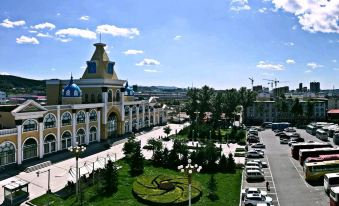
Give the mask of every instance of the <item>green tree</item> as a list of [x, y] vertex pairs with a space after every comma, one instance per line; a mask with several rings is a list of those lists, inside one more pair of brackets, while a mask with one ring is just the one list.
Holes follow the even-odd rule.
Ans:
[[167, 135], [167, 139], [169, 135], [172, 129], [171, 130], [170, 126], [167, 126], [163, 128], [164, 133]]
[[291, 113], [292, 113], [294, 117], [297, 120], [298, 124], [303, 113], [303, 109], [301, 104], [298, 98], [295, 98], [293, 102], [293, 104], [291, 109]]
[[309, 99], [308, 98], [306, 105], [306, 109], [307, 121], [310, 122], [313, 116], [314, 110], [314, 102], [313, 102]]
[[233, 157], [232, 153], [229, 153], [228, 158], [227, 164], [228, 168], [228, 172], [233, 173], [234, 173], [236, 168], [235, 159]]
[[211, 100], [213, 92], [213, 91], [214, 90], [206, 85], [204, 86], [203, 86], [198, 95], [199, 107], [199, 109], [198, 122], [201, 123], [203, 122], [203, 120], [205, 117], [206, 112], [210, 112], [211, 110]]
[[163, 150], [155, 150], [152, 156], [153, 165], [157, 167], [159, 167], [163, 165], [164, 161], [164, 157], [163, 153], [164, 154]]
[[216, 194], [217, 190], [217, 183], [213, 174], [210, 177], [208, 184], [208, 189], [209, 191], [208, 196], [210, 200], [215, 201], [219, 199], [217, 193]]
[[134, 152], [136, 148], [139, 143], [136, 140], [134, 136], [130, 136], [132, 137], [129, 137], [127, 143], [126, 141], [123, 147], [123, 152], [127, 159], [131, 158], [130, 157]]
[[187, 91], [188, 101], [185, 105], [185, 107], [184, 107], [186, 112], [190, 117], [191, 122], [193, 122], [195, 121], [197, 117], [196, 113], [198, 110], [199, 105], [198, 102], [198, 89], [194, 88], [192, 88]]
[[104, 173], [105, 179], [104, 177], [104, 182], [103, 186], [106, 194], [109, 195], [114, 193], [117, 192], [118, 188], [118, 169], [116, 163], [110, 160], [108, 160]]
[[[252, 91], [253, 90], [248, 89], [245, 87], [241, 87], [239, 91], [239, 104], [243, 106], [243, 108], [246, 108], [253, 104], [253, 103], [255, 100], [257, 95], [256, 92]], [[247, 113], [246, 109], [244, 109], [243, 114], [244, 117], [246, 117], [246, 113]]]
[[222, 155], [220, 159], [218, 164], [219, 172], [224, 173], [228, 172], [228, 164], [227, 160], [228, 161], [226, 156], [223, 154]]
[[130, 173], [134, 176], [136, 176], [142, 174], [144, 170], [144, 157], [142, 153], [141, 152], [141, 148], [140, 143], [138, 143], [135, 149], [135, 150], [131, 156], [129, 163], [130, 167]]
[[152, 151], [153, 156], [155, 152], [155, 151], [160, 150], [162, 150], [163, 146], [162, 142], [159, 140], [157, 140], [153, 138], [150, 139], [149, 140], [148, 138], [147, 143], [143, 148], [147, 150]]
[[222, 111], [223, 97], [221, 92], [217, 92], [216, 95], [213, 96], [211, 103], [212, 105], [211, 109], [212, 113], [212, 125], [213, 131], [220, 127], [219, 122], [219, 121], [221, 117]]
[[216, 162], [219, 158], [220, 157], [220, 153], [213, 142], [208, 142], [205, 148], [205, 157], [204, 159], [208, 162], [206, 162], [207, 164], [203, 167], [206, 171], [211, 172], [215, 172], [217, 170], [217, 166]]

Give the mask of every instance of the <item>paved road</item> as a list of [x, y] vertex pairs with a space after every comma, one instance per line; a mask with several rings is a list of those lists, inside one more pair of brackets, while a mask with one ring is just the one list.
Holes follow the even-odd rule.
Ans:
[[[281, 145], [277, 136], [270, 130], [267, 130], [259, 133], [259, 135], [262, 139], [262, 141], [266, 146], [266, 153], [275, 186], [276, 191], [279, 202], [281, 206], [306, 206], [310, 205], [325, 206], [329, 205], [329, 198], [323, 190], [323, 186], [313, 186], [304, 181], [302, 169], [298, 162], [291, 157], [290, 151], [290, 147], [287, 145]], [[320, 141], [313, 136], [306, 133], [305, 130], [297, 130], [306, 141], [311, 140]]]

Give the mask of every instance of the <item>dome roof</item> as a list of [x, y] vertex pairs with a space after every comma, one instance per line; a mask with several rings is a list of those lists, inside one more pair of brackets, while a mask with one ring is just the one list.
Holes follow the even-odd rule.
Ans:
[[128, 82], [126, 82], [125, 89], [125, 96], [134, 96], [134, 93], [133, 88], [128, 86]]
[[72, 75], [70, 81], [68, 85], [64, 87], [62, 94], [63, 94], [63, 97], [81, 97], [82, 93], [80, 87], [74, 83]]

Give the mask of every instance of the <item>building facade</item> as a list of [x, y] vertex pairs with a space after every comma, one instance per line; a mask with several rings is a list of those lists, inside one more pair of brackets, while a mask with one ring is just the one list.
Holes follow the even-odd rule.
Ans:
[[[278, 108], [276, 101], [256, 101], [249, 107], [247, 107], [246, 116], [246, 122], [260, 123], [265, 122], [276, 122], [283, 121], [292, 122], [294, 119], [294, 115], [291, 111], [293, 104], [293, 99], [286, 99], [286, 105], [285, 109]], [[312, 114], [308, 117], [308, 111], [307, 101], [300, 100], [301, 108], [302, 106], [303, 115], [302, 115], [305, 119], [309, 118], [310, 120], [317, 121], [322, 121], [326, 120], [327, 114], [327, 101], [313, 100], [312, 103]]]
[[70, 80], [46, 80], [47, 105], [43, 106], [33, 100], [28, 100], [19, 105], [4, 105], [0, 107], [0, 166], [15, 164], [20, 164], [24, 161], [35, 158], [42, 158], [47, 155], [60, 151], [67, 150], [68, 147], [78, 145], [89, 145], [92, 143], [118, 137], [130, 132], [134, 132], [146, 127], [150, 127], [166, 123], [166, 106], [158, 104], [155, 97], [151, 97], [149, 100], [135, 101], [133, 88], [129, 87], [127, 81], [118, 79], [114, 69], [114, 62], [110, 61], [104, 49], [105, 45], [97, 42], [95, 51], [90, 61], [87, 61], [87, 67], [81, 79], [73, 80], [72, 76]]

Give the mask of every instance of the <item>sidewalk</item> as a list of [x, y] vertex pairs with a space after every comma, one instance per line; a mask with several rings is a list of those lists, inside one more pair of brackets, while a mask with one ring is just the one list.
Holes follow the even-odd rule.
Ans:
[[[42, 162], [50, 160], [53, 164], [40, 170], [44, 171], [50, 168], [51, 184], [50, 186], [53, 193], [61, 189], [67, 184], [68, 178], [68, 172], [71, 167], [75, 167], [75, 160], [69, 152], [64, 152], [50, 157], [28, 163], [29, 166]], [[30, 195], [30, 199], [33, 199], [46, 193], [47, 189], [47, 173], [43, 173], [38, 178], [35, 171], [29, 173], [23, 172], [18, 171], [6, 172], [8, 174], [12, 174], [16, 172], [17, 174], [7, 178], [0, 181], [0, 186], [7, 184], [14, 180], [21, 179], [30, 182], [29, 189]], [[81, 165], [87, 161], [95, 161], [97, 157], [104, 157], [108, 154], [116, 153], [117, 160], [123, 158], [123, 151], [122, 153], [123, 143], [128, 139], [121, 139], [113, 143], [113, 146], [109, 149], [105, 149], [103, 143], [98, 143], [90, 146], [84, 155], [85, 157], [79, 159], [79, 165]], [[136, 138], [141, 141], [141, 147], [147, 144], [147, 140], [151, 138], [157, 138], [160, 136], [165, 136], [163, 129], [164, 126], [159, 126], [148, 132], [139, 134], [138, 133]], [[170, 124], [171, 130], [172, 128], [171, 134], [175, 134], [175, 130], [179, 131], [183, 128], [183, 124]], [[151, 151], [143, 150], [143, 154], [148, 160], [152, 155]], [[3, 201], [4, 195], [4, 191], [1, 186], [0, 198], [0, 203], [4, 202]], [[169, 142], [169, 147], [171, 147]]]

